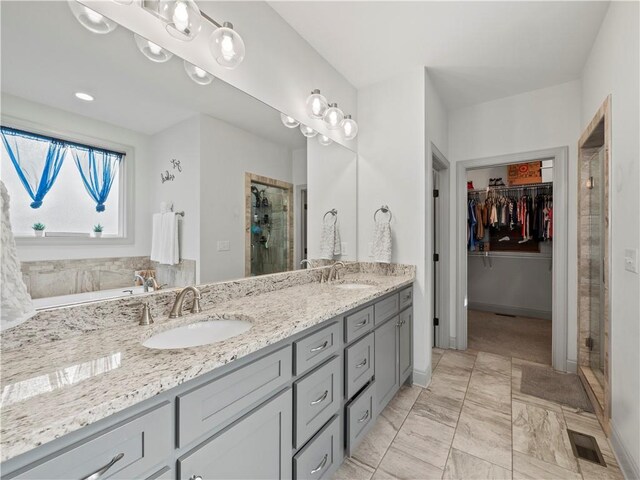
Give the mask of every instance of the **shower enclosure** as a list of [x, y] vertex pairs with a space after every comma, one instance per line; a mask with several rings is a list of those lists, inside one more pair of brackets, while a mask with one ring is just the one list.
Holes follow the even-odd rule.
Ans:
[[253, 276], [287, 271], [293, 269], [293, 238], [292, 185], [286, 182], [252, 174], [246, 174], [245, 191], [247, 207], [246, 230], [246, 251], [245, 274]]

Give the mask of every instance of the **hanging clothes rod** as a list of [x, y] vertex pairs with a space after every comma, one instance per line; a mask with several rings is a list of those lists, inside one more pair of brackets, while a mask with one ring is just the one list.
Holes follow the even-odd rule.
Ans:
[[528, 184], [524, 185], [508, 186], [489, 187], [484, 189], [479, 189], [467, 190], [468, 194], [508, 191], [533, 189], [537, 188], [542, 189], [546, 188], [553, 187], [553, 182], [541, 182], [543, 183]]

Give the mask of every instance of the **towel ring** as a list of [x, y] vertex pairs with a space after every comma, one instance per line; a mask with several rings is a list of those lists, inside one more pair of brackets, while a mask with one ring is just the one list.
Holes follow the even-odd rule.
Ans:
[[326, 218], [330, 213], [333, 217], [334, 221], [334, 226], [337, 222], [337, 216], [338, 212], [335, 208], [326, 212], [323, 217], [323, 224]]
[[374, 222], [376, 221], [376, 217], [378, 212], [387, 213], [389, 214], [389, 220], [387, 221], [391, 222], [392, 218], [393, 218], [392, 213], [387, 205], [382, 205], [381, 207], [377, 209], [374, 213]]

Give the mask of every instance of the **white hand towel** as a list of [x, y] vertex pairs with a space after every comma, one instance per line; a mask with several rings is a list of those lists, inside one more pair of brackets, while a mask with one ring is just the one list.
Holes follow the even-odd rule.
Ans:
[[373, 256], [375, 262], [384, 263], [390, 263], [392, 255], [392, 239], [390, 223], [386, 220], [375, 221], [373, 244]]
[[151, 261], [159, 262], [161, 257], [160, 256], [162, 238], [161, 233], [162, 235], [161, 227], [162, 229], [162, 214], [158, 213], [152, 215], [152, 238], [151, 253], [150, 257]]
[[156, 261], [161, 264], [172, 265], [179, 263], [178, 221], [179, 216], [172, 212], [167, 213], [153, 214], [153, 221], [152, 243], [151, 254], [151, 260]]
[[321, 259], [332, 260], [337, 255], [341, 255], [341, 241], [337, 222], [330, 222], [328, 223], [323, 223], [322, 228], [321, 235], [320, 250], [321, 248], [320, 257]]

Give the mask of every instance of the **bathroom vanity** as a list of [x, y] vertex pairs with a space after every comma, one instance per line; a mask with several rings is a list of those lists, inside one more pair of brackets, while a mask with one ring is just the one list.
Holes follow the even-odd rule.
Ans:
[[[334, 283], [312, 282], [313, 270], [262, 277], [263, 290], [250, 295], [227, 292], [228, 300], [204, 308], [202, 314], [187, 314], [178, 319], [157, 318], [154, 326], [117, 325], [46, 343], [25, 345], [3, 354], [2, 478], [79, 478], [83, 479], [130, 478], [196, 479], [217, 478], [329, 478], [347, 456], [351, 454], [403, 383], [412, 380], [412, 295], [413, 269], [393, 275], [354, 273]], [[141, 345], [146, 338], [174, 327], [232, 317], [247, 319], [253, 326], [246, 332], [217, 343], [182, 349], [155, 350]], [[42, 384], [67, 375], [66, 384], [42, 389]], [[280, 290], [265, 284], [297, 275]], [[241, 291], [246, 280], [231, 282], [225, 288]], [[103, 358], [112, 358], [107, 367]]]

